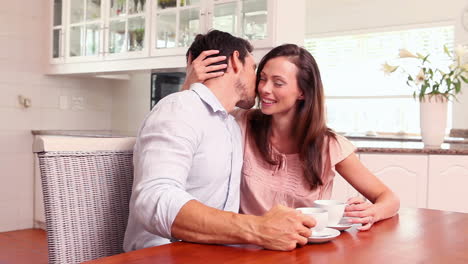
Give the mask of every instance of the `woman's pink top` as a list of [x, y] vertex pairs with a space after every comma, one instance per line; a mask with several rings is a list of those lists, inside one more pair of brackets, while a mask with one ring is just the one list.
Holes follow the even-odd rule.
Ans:
[[324, 185], [312, 190], [307, 180], [305, 179], [298, 154], [283, 154], [275, 151], [281, 157], [278, 165], [272, 165], [264, 161], [249, 135], [246, 134], [247, 111], [238, 110], [234, 114], [242, 130], [244, 137], [244, 161], [242, 171], [241, 189], [240, 212], [245, 214], [262, 215], [276, 205], [279, 204], [293, 208], [304, 207], [310, 207], [316, 199], [329, 199], [333, 188], [333, 179], [335, 175], [335, 165], [343, 160], [356, 150], [352, 143], [342, 136], [336, 134], [336, 140], [332, 139], [328, 140], [329, 148], [329, 153], [324, 149], [322, 155], [324, 154], [322, 180]]

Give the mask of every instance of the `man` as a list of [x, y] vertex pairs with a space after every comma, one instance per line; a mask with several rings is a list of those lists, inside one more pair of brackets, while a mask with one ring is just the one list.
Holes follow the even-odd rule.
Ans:
[[[179, 240], [203, 243], [239, 244], [246, 243], [255, 244], [269, 249], [282, 250], [293, 250], [298, 244], [305, 245], [311, 233], [309, 228], [315, 226], [315, 221], [295, 210], [280, 206], [275, 207], [263, 216], [238, 215], [240, 175], [242, 164], [242, 140], [240, 129], [234, 119], [229, 113], [233, 111], [234, 107], [251, 108], [255, 100], [255, 71], [256, 67], [252, 54], [252, 47], [247, 41], [224, 32], [214, 30], [205, 35], [198, 35], [188, 51], [195, 59], [204, 51], [216, 49], [225, 57], [227, 66], [223, 75], [209, 80], [203, 84], [194, 83], [189, 90], [167, 96], [157, 104], [145, 120], [139, 133], [134, 152], [135, 177], [130, 206], [130, 215], [124, 243], [125, 251], [159, 245]], [[219, 65], [213, 69], [220, 69]]]

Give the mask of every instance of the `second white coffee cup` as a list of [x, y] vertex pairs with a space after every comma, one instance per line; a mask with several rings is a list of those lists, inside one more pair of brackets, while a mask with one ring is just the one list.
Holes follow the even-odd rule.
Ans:
[[346, 203], [335, 200], [318, 200], [314, 201], [314, 206], [317, 207], [324, 209], [328, 211], [328, 226], [336, 226], [341, 220], [343, 216], [345, 208], [347, 204]]
[[297, 208], [295, 209], [300, 211], [304, 214], [309, 216], [315, 219], [316, 223], [315, 227], [311, 228], [312, 231], [319, 232], [323, 231], [326, 227], [328, 222], [328, 212], [324, 209], [320, 208], [305, 207], [301, 208]]

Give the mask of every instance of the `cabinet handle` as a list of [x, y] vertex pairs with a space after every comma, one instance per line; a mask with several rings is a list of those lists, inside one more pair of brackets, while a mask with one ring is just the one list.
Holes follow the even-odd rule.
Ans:
[[204, 12], [200, 12], [200, 16], [204, 16], [206, 14]]

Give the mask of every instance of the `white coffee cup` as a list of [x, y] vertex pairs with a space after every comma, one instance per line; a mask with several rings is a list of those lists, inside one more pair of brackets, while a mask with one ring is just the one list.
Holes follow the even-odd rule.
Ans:
[[343, 202], [335, 200], [318, 200], [314, 201], [314, 206], [320, 208], [324, 209], [328, 211], [328, 226], [336, 226], [341, 220], [343, 216], [345, 208], [347, 204]]
[[318, 232], [322, 231], [326, 228], [328, 221], [328, 213], [325, 209], [309, 207], [305, 207], [301, 208], [297, 208], [295, 209], [300, 211], [304, 214], [309, 216], [315, 219], [316, 223], [315, 227], [311, 228], [312, 231]]

